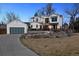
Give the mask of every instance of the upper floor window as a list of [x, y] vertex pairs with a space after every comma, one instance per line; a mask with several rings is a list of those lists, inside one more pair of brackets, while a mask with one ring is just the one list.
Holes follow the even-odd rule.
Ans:
[[52, 17], [52, 22], [57, 21], [57, 17]]
[[49, 18], [45, 18], [45, 23], [49, 23]]
[[38, 18], [36, 18], [36, 22], [38, 22]]

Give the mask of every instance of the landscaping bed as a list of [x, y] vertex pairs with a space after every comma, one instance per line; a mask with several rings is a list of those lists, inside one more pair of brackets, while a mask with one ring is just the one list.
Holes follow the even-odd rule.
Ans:
[[[44, 56], [67, 56], [72, 55], [70, 56], [79, 55], [79, 34], [77, 33], [72, 36], [66, 37], [56, 37], [58, 38], [54, 37], [50, 38], [51, 37], [45, 37], [47, 38], [41, 37], [37, 38], [31, 37], [27, 37], [26, 35], [26, 38], [21, 37], [20, 42], [21, 40], [21, 42], [24, 46], [29, 48], [35, 52], [39, 55]], [[24, 35], [24, 37], [25, 37], [25, 36]]]

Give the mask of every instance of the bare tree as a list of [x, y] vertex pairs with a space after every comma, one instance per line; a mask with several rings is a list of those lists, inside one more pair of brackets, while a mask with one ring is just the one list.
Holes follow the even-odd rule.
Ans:
[[44, 7], [38, 10], [34, 15], [35, 16], [47, 15], [51, 15], [51, 14], [55, 13], [55, 11], [53, 7], [52, 9], [52, 5], [53, 4], [49, 3], [45, 6], [47, 7]]
[[1, 24], [5, 24], [2, 20], [0, 23]]
[[10, 22], [14, 20], [19, 20], [19, 17], [17, 16], [12, 12], [6, 14], [6, 18], [4, 18], [8, 21], [6, 22]]
[[52, 9], [52, 4], [50, 3], [48, 3], [46, 7], [46, 15], [52, 15], [50, 14], [55, 13], [55, 11], [53, 7]]
[[34, 15], [34, 16], [38, 16], [38, 15], [37, 11]]
[[0, 24], [6, 24], [6, 20], [7, 19], [3, 18], [2, 19], [0, 22]]
[[74, 24], [73, 24], [77, 15], [79, 14], [79, 4], [73, 4], [73, 8], [72, 8], [68, 10], [68, 8], [65, 12], [70, 16], [70, 24], [69, 22], [70, 26], [70, 27], [73, 31], [74, 29]]

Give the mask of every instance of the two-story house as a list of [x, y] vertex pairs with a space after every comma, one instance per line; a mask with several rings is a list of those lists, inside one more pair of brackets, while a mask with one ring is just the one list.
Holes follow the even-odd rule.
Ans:
[[30, 24], [30, 28], [33, 30], [51, 30], [49, 29], [54, 30], [63, 28], [62, 27], [63, 19], [62, 15], [57, 14], [53, 14], [49, 16], [35, 16], [31, 18], [32, 20]]

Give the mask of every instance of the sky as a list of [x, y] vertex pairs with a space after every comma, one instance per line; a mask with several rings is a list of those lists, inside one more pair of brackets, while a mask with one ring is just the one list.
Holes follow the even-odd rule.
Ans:
[[[14, 12], [16, 15], [20, 17], [21, 21], [25, 22], [29, 22], [31, 17], [33, 17], [34, 14], [37, 10], [42, 8], [46, 6], [48, 4], [44, 3], [0, 3], [0, 21], [1, 21], [6, 17], [6, 13], [10, 12]], [[64, 22], [69, 23], [69, 16], [63, 11], [66, 9], [72, 8], [73, 4], [69, 3], [53, 3], [52, 8], [54, 8], [57, 14], [63, 15], [63, 22], [66, 23]]]

